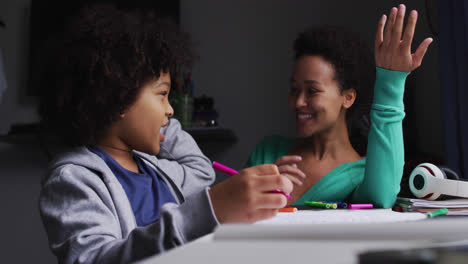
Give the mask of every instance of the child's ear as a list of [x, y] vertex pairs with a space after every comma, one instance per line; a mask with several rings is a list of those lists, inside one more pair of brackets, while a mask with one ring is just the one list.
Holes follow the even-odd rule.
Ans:
[[353, 88], [351, 88], [344, 91], [343, 92], [343, 107], [347, 109], [349, 109], [354, 103], [356, 99], [356, 94], [357, 96], [356, 90]]
[[120, 108], [120, 114], [119, 116], [122, 120], [125, 116], [125, 112], [123, 108]]

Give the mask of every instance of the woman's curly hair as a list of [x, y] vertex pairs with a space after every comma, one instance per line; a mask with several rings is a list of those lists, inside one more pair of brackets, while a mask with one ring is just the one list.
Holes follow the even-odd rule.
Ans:
[[54, 65], [46, 76], [47, 85], [43, 90], [39, 110], [43, 126], [61, 138], [66, 143], [73, 146], [93, 144], [104, 135], [112, 123], [134, 103], [141, 87], [148, 81], [159, 78], [161, 72], [168, 72], [179, 66], [190, 66], [193, 58], [191, 43], [188, 34], [181, 32], [173, 22], [156, 18], [151, 13], [140, 11], [125, 11], [107, 4], [84, 7], [67, 27], [61, 38], [56, 41]]
[[370, 123], [369, 114], [372, 102], [373, 92], [373, 88], [375, 80], [375, 62], [371, 50], [361, 38], [358, 34], [338, 26], [321, 26], [309, 28], [305, 32], [300, 33], [294, 44], [295, 58], [296, 60], [305, 55], [312, 55], [319, 56], [333, 65], [335, 72], [335, 79], [338, 81], [340, 90], [344, 91], [351, 88], [355, 89], [357, 94], [355, 102], [348, 110], [346, 116], [351, 143], [359, 154], [364, 155], [367, 144], [367, 137]]

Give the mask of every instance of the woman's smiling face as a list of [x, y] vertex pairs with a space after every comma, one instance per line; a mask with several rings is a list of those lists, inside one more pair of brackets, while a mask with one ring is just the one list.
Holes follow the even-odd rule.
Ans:
[[345, 114], [344, 108], [345, 97], [340, 90], [338, 82], [335, 77], [335, 70], [333, 65], [325, 60], [320, 56], [315, 56], [305, 55], [296, 60], [293, 73], [291, 79], [291, 88], [289, 96], [289, 104], [295, 115], [296, 121], [296, 132], [298, 137], [306, 137], [333, 129], [341, 116]]

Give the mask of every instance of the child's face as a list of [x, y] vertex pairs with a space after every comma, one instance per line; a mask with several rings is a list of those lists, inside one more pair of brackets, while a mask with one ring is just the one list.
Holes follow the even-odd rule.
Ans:
[[297, 136], [302, 137], [307, 137], [317, 133], [332, 129], [336, 124], [342, 112], [344, 97], [339, 88], [339, 84], [335, 78], [334, 66], [319, 56], [302, 56], [296, 61], [291, 81], [291, 87], [289, 99], [290, 108], [294, 111], [296, 119], [296, 126]]
[[142, 87], [134, 103], [122, 116], [120, 127], [121, 131], [120, 135], [127, 145], [133, 149], [155, 155], [159, 153], [160, 149], [160, 142], [164, 140], [164, 136], [160, 132], [161, 127], [167, 126], [169, 122], [169, 118], [173, 115], [173, 109], [170, 104], [168, 98], [171, 84], [169, 73], [161, 73], [160, 78], [156, 80], [149, 81]]

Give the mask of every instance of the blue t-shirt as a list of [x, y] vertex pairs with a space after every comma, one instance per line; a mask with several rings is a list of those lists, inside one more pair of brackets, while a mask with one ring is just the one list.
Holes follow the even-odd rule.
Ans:
[[135, 155], [134, 158], [141, 173], [136, 173], [128, 170], [121, 166], [118, 162], [102, 149], [96, 146], [88, 146], [88, 149], [102, 158], [114, 174], [124, 189], [129, 200], [138, 226], [144, 226], [153, 223], [159, 219], [160, 209], [164, 204], [169, 202], [176, 203], [176, 201], [164, 180], [161, 177], [153, 168], [148, 165], [139, 157]]

